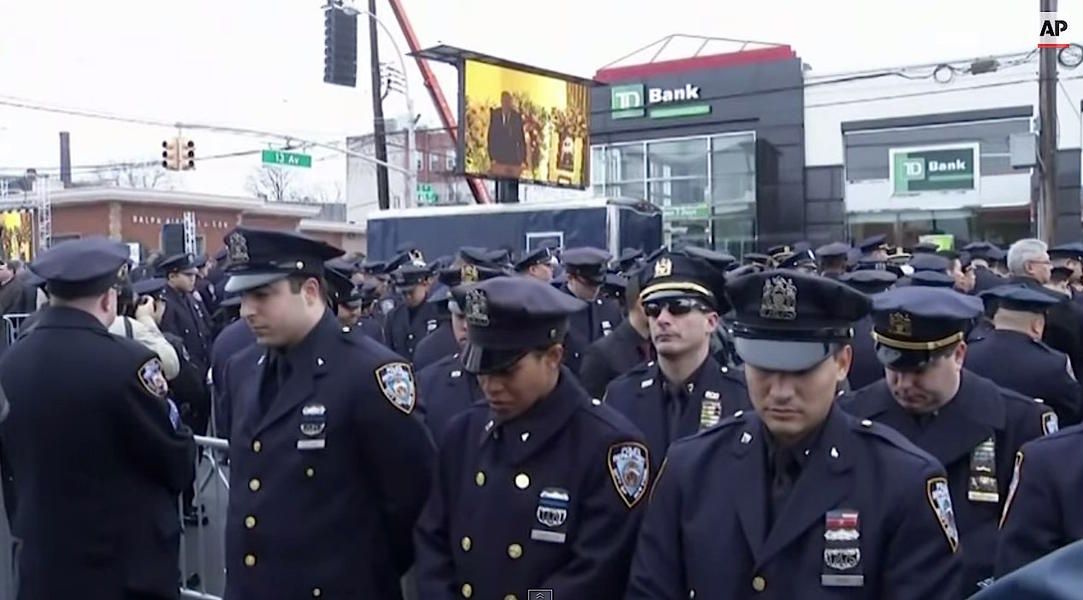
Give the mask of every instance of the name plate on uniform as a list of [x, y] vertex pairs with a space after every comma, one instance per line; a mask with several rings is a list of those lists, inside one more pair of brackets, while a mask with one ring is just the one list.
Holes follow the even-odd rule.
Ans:
[[825, 513], [824, 546], [823, 555], [824, 563], [821, 575], [821, 585], [827, 587], [862, 587], [864, 583], [861, 555], [860, 514], [857, 509], [838, 509]]
[[565, 543], [566, 539], [566, 534], [562, 532], [558, 532], [536, 529], [532, 529], [531, 534], [531, 539], [537, 541], [561, 544]]
[[313, 450], [325, 448], [326, 439], [303, 439], [297, 441], [297, 450]]
[[828, 587], [864, 587], [863, 575], [839, 575], [821, 574], [821, 585]]

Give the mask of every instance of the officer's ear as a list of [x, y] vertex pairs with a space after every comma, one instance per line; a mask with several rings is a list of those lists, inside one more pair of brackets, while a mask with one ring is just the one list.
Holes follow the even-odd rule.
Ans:
[[853, 354], [853, 347], [849, 344], [842, 344], [834, 350], [831, 359], [837, 368], [836, 378], [836, 382], [839, 383], [846, 381], [852, 364]]
[[554, 369], [558, 369], [562, 363], [565, 350], [563, 344], [557, 343], [559, 344], [554, 344], [545, 350], [542, 356], [542, 360], [545, 362], [546, 366]]

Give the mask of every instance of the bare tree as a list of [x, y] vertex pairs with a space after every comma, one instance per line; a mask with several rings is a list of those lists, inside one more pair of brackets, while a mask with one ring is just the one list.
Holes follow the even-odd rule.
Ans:
[[310, 202], [321, 204], [325, 204], [334, 203], [339, 204], [343, 202], [344, 193], [342, 183], [336, 180], [335, 182], [314, 186], [311, 189], [306, 195]]
[[259, 168], [250, 175], [246, 183], [246, 189], [254, 195], [268, 202], [294, 202], [300, 198], [299, 183], [294, 172], [280, 167], [266, 166]]
[[174, 186], [168, 173], [160, 167], [154, 166], [149, 166], [127, 163], [117, 163], [106, 169], [97, 173], [98, 179], [101, 184], [127, 188], [150, 189], [170, 189]]

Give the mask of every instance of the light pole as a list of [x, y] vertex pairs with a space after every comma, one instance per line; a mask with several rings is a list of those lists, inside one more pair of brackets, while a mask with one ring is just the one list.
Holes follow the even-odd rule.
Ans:
[[407, 128], [407, 149], [406, 153], [407, 163], [405, 171], [406, 182], [401, 206], [395, 208], [413, 206], [416, 193], [415, 131], [414, 106], [407, 71], [405, 56], [401, 51], [390, 29], [377, 16], [366, 9], [360, 8], [352, 2], [348, 5], [343, 5], [344, 9], [353, 13], [366, 15], [381, 28], [391, 42], [392, 46], [398, 57], [404, 75], [403, 80], [403, 94], [406, 100], [408, 117]]

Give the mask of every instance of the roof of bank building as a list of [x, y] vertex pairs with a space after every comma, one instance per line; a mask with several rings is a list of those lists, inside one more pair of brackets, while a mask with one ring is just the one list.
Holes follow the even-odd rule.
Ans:
[[644, 78], [656, 75], [696, 70], [793, 59], [797, 57], [795, 51], [788, 45], [770, 42], [681, 34], [671, 34], [626, 55], [598, 69], [595, 75], [596, 80], [606, 83]]

